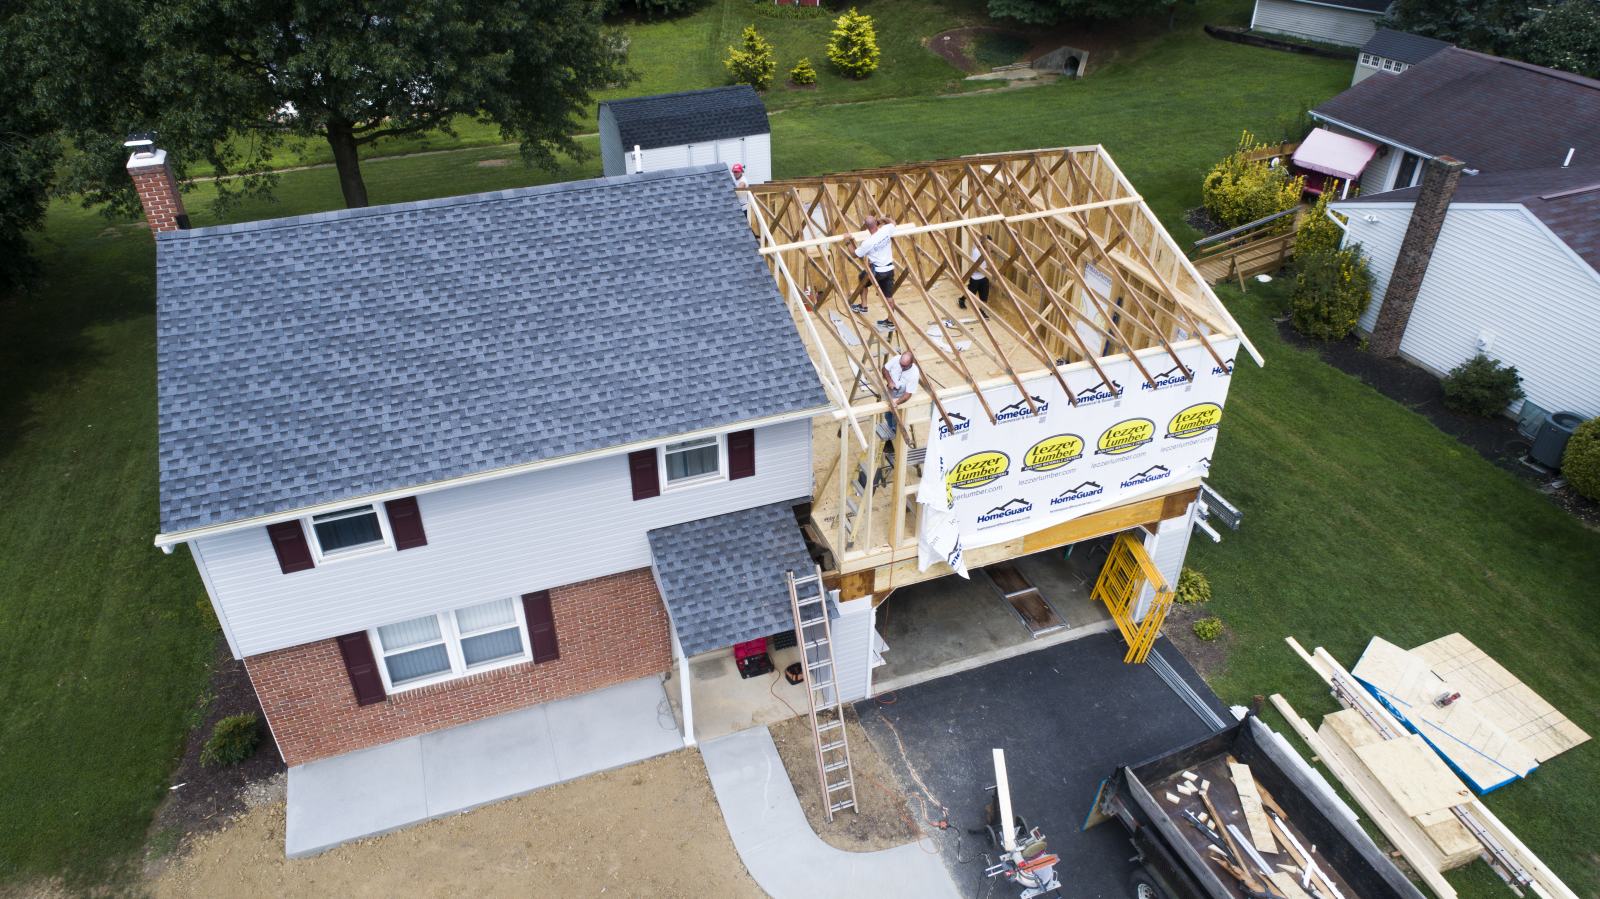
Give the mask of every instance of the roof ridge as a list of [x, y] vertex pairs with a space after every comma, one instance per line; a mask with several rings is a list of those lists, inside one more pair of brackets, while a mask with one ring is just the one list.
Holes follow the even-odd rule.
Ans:
[[[1452, 45], [1449, 50], [1471, 55], [1497, 63], [1515, 67], [1591, 89], [1600, 90], [1600, 80], [1592, 79], [1575, 73], [1518, 60], [1470, 50]], [[1441, 55], [1449, 51], [1442, 51]]]
[[648, 95], [642, 95], [601, 101], [600, 106], [610, 106], [631, 104], [640, 102], [687, 96], [729, 92], [747, 93], [759, 99], [759, 95], [747, 85], [736, 84], [700, 89], [696, 89]]
[[725, 166], [717, 163], [703, 164], [624, 175], [555, 182], [539, 185], [362, 207], [328, 210], [320, 212], [189, 229], [158, 232], [156, 236], [159, 241], [200, 239], [224, 235], [294, 228], [429, 209], [515, 200], [545, 194], [576, 193], [647, 181], [696, 176], [725, 170]]

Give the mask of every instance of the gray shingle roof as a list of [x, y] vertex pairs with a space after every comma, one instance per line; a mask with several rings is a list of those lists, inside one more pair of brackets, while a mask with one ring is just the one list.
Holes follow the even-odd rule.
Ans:
[[1356, 127], [1393, 143], [1415, 148], [1431, 155], [1450, 155], [1483, 172], [1558, 166], [1569, 148], [1577, 147], [1576, 160], [1600, 160], [1600, 81], [1456, 48], [1447, 48], [1394, 76], [1367, 78], [1314, 109], [1312, 115]]
[[1416, 64], [1452, 46], [1449, 42], [1406, 32], [1380, 28], [1366, 44], [1360, 48], [1362, 52], [1408, 64]]
[[648, 534], [656, 575], [685, 655], [691, 656], [793, 628], [793, 621], [785, 575], [790, 569], [800, 576], [814, 571], [793, 510], [800, 498], [652, 530]]
[[621, 99], [603, 102], [600, 108], [610, 111], [616, 122], [624, 149], [630, 150], [637, 145], [644, 149], [682, 145], [771, 133], [765, 105], [749, 85], [735, 85], [726, 87]]
[[[1524, 206], [1595, 270], [1600, 273], [1600, 164], [1588, 166], [1559, 167], [1491, 173], [1461, 177], [1451, 203], [1515, 204]], [[1420, 186], [1406, 189], [1362, 196], [1350, 203], [1414, 203], [1420, 192]]]
[[826, 405], [825, 396], [747, 225], [724, 165], [700, 167], [161, 234], [157, 246], [161, 529], [167, 534], [364, 495]]
[[1334, 7], [1381, 14], [1387, 11], [1394, 0], [1295, 0], [1309, 5]]

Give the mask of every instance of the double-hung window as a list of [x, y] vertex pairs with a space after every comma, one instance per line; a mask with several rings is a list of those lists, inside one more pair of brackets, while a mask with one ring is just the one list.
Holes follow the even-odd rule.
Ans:
[[313, 533], [319, 558], [328, 559], [365, 550], [388, 546], [390, 541], [386, 526], [374, 505], [369, 504], [311, 516], [310, 529]]
[[525, 622], [520, 603], [508, 598], [377, 627], [372, 634], [380, 659], [385, 686], [391, 691], [408, 689], [524, 661], [530, 658]]
[[720, 480], [724, 478], [723, 440], [719, 435], [666, 444], [662, 452], [663, 480], [668, 488], [691, 484]]

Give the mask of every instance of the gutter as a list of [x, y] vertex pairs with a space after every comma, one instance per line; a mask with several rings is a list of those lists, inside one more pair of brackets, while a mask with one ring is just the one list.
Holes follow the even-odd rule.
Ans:
[[653, 448], [668, 440], [688, 440], [721, 434], [727, 431], [764, 427], [813, 418], [817, 415], [835, 410], [831, 404], [794, 411], [764, 418], [734, 422], [680, 434], [667, 435], [622, 445], [587, 451], [469, 474], [430, 483], [347, 497], [313, 505], [170, 533], [158, 533], [152, 543], [169, 555], [176, 545], [200, 539], [222, 535], [253, 527], [259, 527], [367, 503], [375, 504], [408, 496], [414, 496], [623, 454], [640, 449]]
[[1432, 160], [1436, 155], [1399, 142], [1392, 139], [1317, 112], [1313, 110], [1308, 113], [1314, 119], [1346, 129], [1383, 144], [1394, 147], [1420, 157], [1425, 160]]

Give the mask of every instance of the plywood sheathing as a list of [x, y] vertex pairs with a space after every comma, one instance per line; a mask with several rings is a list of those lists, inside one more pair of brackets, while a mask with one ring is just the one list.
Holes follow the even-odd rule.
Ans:
[[1454, 633], [1412, 649], [1412, 653], [1422, 659], [1435, 674], [1461, 691], [1479, 712], [1525, 748], [1541, 763], [1590, 739], [1589, 735], [1461, 634]]

